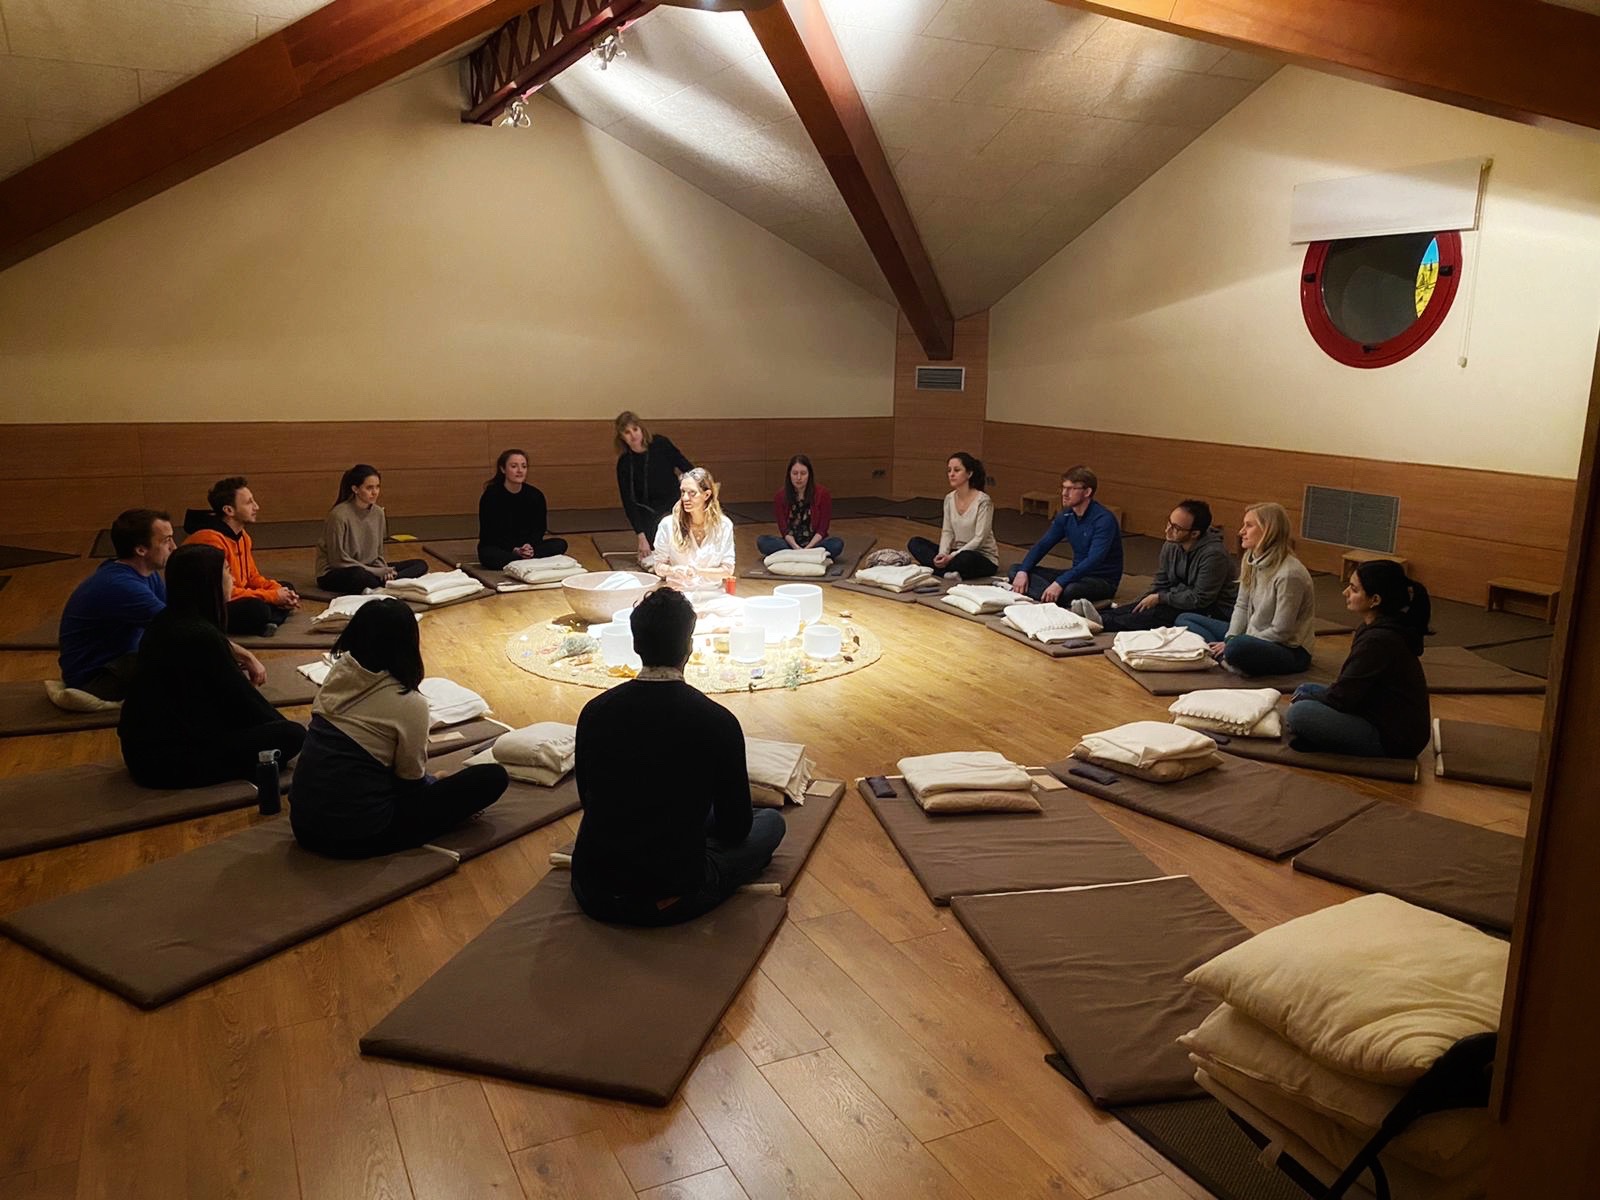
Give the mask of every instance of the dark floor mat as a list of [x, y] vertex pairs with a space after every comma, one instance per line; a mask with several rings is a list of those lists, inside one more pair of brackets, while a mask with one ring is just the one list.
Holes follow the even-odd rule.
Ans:
[[993, 515], [993, 534], [999, 541], [1029, 548], [1042, 537], [1050, 525], [1052, 517], [1035, 513], [1024, 513], [1011, 509], [995, 508]]
[[[10, 570], [50, 562], [76, 558], [77, 554], [50, 551], [5, 545], [0, 545], [0, 570]], [[4, 582], [0, 582], [0, 587], [4, 586]]]
[[1481, 657], [1516, 671], [1542, 679], [1548, 679], [1554, 638], [1546, 636], [1537, 638], [1496, 645], [1478, 647], [1475, 651]]
[[[1164, 1103], [1126, 1106], [1111, 1110], [1131, 1131], [1220, 1200], [1306, 1200], [1307, 1194], [1276, 1168], [1259, 1162], [1261, 1151], [1229, 1116], [1226, 1108], [1212, 1097]], [[1059, 1071], [1056, 1055], [1047, 1058]]]
[[1433, 747], [1435, 754], [1435, 774], [1441, 777], [1531, 792], [1541, 734], [1539, 730], [1524, 730], [1489, 724], [1435, 718], [1433, 722]]
[[845, 543], [840, 556], [829, 564], [825, 575], [808, 577], [788, 576], [770, 571], [765, 566], [764, 558], [754, 558], [753, 564], [738, 571], [739, 578], [765, 579], [778, 583], [807, 583], [820, 584], [825, 580], [833, 581], [852, 575], [860, 560], [875, 544], [875, 538], [856, 536], [840, 539]]
[[886, 501], [870, 507], [863, 506], [862, 515], [878, 517], [897, 517], [925, 524], [941, 525], [943, 518], [943, 500], [923, 497], [897, 501]]
[[1476, 651], [1454, 646], [1438, 646], [1426, 649], [1421, 659], [1429, 693], [1539, 694], [1546, 690], [1546, 680], [1535, 676], [1521, 673], [1488, 659]]

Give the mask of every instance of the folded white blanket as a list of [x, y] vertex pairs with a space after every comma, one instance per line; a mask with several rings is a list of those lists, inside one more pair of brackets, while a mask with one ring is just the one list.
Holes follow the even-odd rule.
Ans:
[[564, 773], [572, 769], [575, 761], [576, 725], [556, 722], [539, 722], [507, 732], [494, 743], [495, 760], [505, 765], [537, 766]]
[[1214, 663], [1204, 639], [1192, 631], [1171, 627], [1116, 633], [1113, 645], [1114, 652], [1127, 664], [1135, 670], [1190, 670], [1209, 669]]
[[1212, 739], [1197, 731], [1158, 721], [1136, 721], [1096, 733], [1084, 735], [1080, 742], [1095, 759], [1124, 764], [1139, 768], [1147, 768], [1161, 762], [1210, 756], [1215, 753], [1216, 745]]
[[1017, 594], [1008, 588], [991, 585], [958, 584], [947, 591], [941, 599], [945, 603], [975, 615], [998, 612], [1019, 603]]
[[896, 765], [907, 785], [918, 798], [950, 791], [1022, 791], [1031, 789], [1032, 782], [1024, 769], [997, 752], [976, 751], [972, 752], [951, 752], [901, 758]]
[[1277, 707], [1282, 695], [1275, 689], [1202, 689], [1182, 695], [1168, 707], [1176, 723], [1189, 728], [1213, 731], [1238, 736], [1279, 737], [1282, 731], [1281, 719]]
[[322, 686], [333, 663], [333, 655], [325, 652], [320, 659], [305, 664], [301, 664], [296, 667], [297, 672], [318, 686]]
[[480, 695], [447, 679], [431, 677], [423, 680], [417, 690], [428, 702], [431, 728], [459, 723], [491, 712], [490, 706]]
[[567, 773], [552, 770], [544, 767], [499, 763], [491, 746], [467, 758], [462, 765], [471, 766], [498, 763], [513, 781], [533, 784], [550, 788], [561, 782]]
[[760, 790], [780, 797], [798, 805], [804, 803], [804, 795], [813, 778], [814, 763], [805, 756], [805, 745], [746, 737], [747, 771], [754, 799]]
[[1031, 639], [1049, 643], [1090, 638], [1102, 628], [1076, 613], [1053, 604], [1036, 604], [1029, 602], [1010, 603], [1003, 611], [1005, 623], [1027, 635]]
[[476, 581], [459, 569], [450, 571], [429, 573], [417, 578], [388, 580], [384, 585], [387, 592], [401, 594], [405, 597], [426, 599], [434, 597], [440, 593], [467, 585], [476, 585]]
[[314, 615], [311, 619], [312, 626], [325, 629], [338, 629], [346, 625], [357, 610], [364, 605], [374, 600], [384, 598], [378, 594], [339, 596], [330, 601], [324, 610]]
[[640, 582], [631, 572], [611, 572], [595, 585], [593, 590], [607, 591], [624, 589], [639, 586]]
[[779, 563], [793, 563], [816, 564], [826, 567], [831, 560], [824, 548], [820, 546], [808, 549], [785, 549], [766, 556], [763, 564], [769, 568]]
[[584, 572], [583, 566], [568, 555], [557, 555], [540, 559], [515, 559], [507, 563], [502, 571], [507, 575], [523, 583], [545, 583], [554, 582]]
[[919, 564], [900, 567], [875, 567], [858, 570], [854, 577], [855, 581], [897, 592], [903, 592], [933, 580], [934, 574], [930, 569]]
[[816, 578], [825, 577], [829, 568], [827, 563], [787, 561], [765, 564], [769, 573], [782, 576], [800, 578]]

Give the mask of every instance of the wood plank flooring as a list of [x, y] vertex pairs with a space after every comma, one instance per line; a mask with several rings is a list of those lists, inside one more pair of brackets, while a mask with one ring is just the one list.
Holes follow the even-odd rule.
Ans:
[[[1206, 1195], [1043, 1064], [1047, 1043], [950, 914], [931, 905], [852, 788], [793, 893], [788, 919], [672, 1105], [658, 1110], [359, 1057], [356, 1039], [546, 873], [548, 850], [573, 836], [575, 817], [487, 855], [424, 890], [151, 1013], [142, 1013], [14, 944], [0, 939], [0, 1196], [213, 1198], [544, 1197], [751, 1200], [768, 1197], [1028, 1197], [1169, 1200]], [[1060, 758], [1080, 733], [1137, 718], [1165, 719], [1165, 706], [1099, 659], [1054, 660], [931, 610], [830, 591], [829, 609], [847, 608], [883, 638], [884, 659], [861, 673], [792, 691], [720, 697], [753, 735], [805, 741], [823, 774], [846, 778], [887, 770], [905, 753], [990, 747], [1028, 764]], [[428, 669], [482, 692], [504, 721], [572, 720], [592, 692], [539, 679], [511, 666], [502, 651], [508, 635], [563, 611], [558, 592], [513, 595], [430, 614], [421, 626]], [[1121, 809], [1096, 807], [1166, 871], [1187, 873], [1249, 927], [1258, 930], [1355, 894]], [[242, 811], [0, 862], [0, 912], [80, 889], [242, 829], [257, 818]], [[1524, 831], [1525, 795], [1429, 778], [1414, 786], [1354, 779], [1361, 790], [1501, 831]], [[0, 597], [0, 629], [23, 629], [55, 611], [92, 564], [82, 559], [17, 570]], [[114, 731], [0, 740], [0, 776], [115, 756]], [[1435, 696], [1435, 715], [1536, 728], [1543, 698]], [[897, 546], [927, 527], [884, 519], [838, 523], [838, 531]], [[0, 653], [0, 679], [38, 679], [54, 674], [53, 654]], [[310, 550], [261, 553], [267, 572], [305, 582]], [[1336, 667], [1349, 640], [1324, 639], [1316, 658]], [[755, 526], [739, 528], [740, 556], [754, 555]], [[575, 538], [575, 553], [599, 567], [587, 538]], [[741, 593], [762, 594], [771, 586], [740, 580]]]

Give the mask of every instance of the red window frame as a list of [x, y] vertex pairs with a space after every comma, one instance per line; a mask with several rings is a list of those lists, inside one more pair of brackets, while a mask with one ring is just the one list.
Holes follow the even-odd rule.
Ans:
[[1336, 327], [1327, 311], [1322, 292], [1322, 272], [1332, 242], [1320, 241], [1308, 244], [1300, 285], [1301, 307], [1308, 331], [1321, 349], [1337, 362], [1357, 368], [1374, 368], [1389, 365], [1408, 357], [1428, 341], [1444, 321], [1452, 305], [1460, 280], [1462, 260], [1461, 238], [1454, 230], [1432, 234], [1438, 245], [1440, 269], [1437, 283], [1427, 306], [1414, 323], [1398, 335], [1379, 344], [1364, 344], [1349, 337]]

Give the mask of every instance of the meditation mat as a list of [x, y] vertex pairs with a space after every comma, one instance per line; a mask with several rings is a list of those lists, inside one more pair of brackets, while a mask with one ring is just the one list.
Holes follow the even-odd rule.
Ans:
[[937, 498], [919, 497], [900, 501], [885, 501], [862, 508], [862, 515], [874, 517], [898, 517], [920, 523], [938, 526], [943, 522], [943, 499]]
[[1496, 725], [1436, 718], [1432, 721], [1435, 776], [1502, 787], [1531, 791], [1540, 737], [1540, 731], [1515, 729]]
[[[1013, 509], [995, 507], [993, 511], [992, 532], [997, 541], [1023, 547], [1030, 547], [1043, 537], [1054, 516], [1034, 513], [1023, 513]], [[942, 510], [939, 518], [942, 525]]]
[[19, 651], [40, 650], [59, 651], [59, 615], [46, 618], [32, 627], [13, 633], [0, 634], [0, 650], [12, 650]]
[[1490, 611], [1480, 605], [1432, 596], [1430, 607], [1430, 633], [1426, 641], [1427, 647], [1462, 646], [1474, 648], [1548, 637], [1553, 633], [1552, 626], [1541, 618], [1503, 611]]
[[1546, 637], [1477, 648], [1475, 652], [1485, 659], [1516, 671], [1547, 680], [1553, 649], [1553, 637]]
[[1313, 620], [1313, 632], [1316, 637], [1353, 635], [1354, 631], [1353, 625], [1339, 623], [1316, 615]]
[[1083, 1091], [1100, 1107], [1192, 1098], [1202, 1094], [1186, 1051], [1175, 1039], [1199, 1025], [1217, 1002], [1183, 981], [1187, 972], [1247, 939], [1251, 934], [1186, 876], [1117, 885], [999, 895], [955, 896], [951, 910], [1070, 1068]]
[[287, 817], [278, 817], [200, 848], [158, 862], [96, 887], [36, 904], [0, 919], [0, 932], [141, 1007], [151, 1009], [450, 874], [457, 865], [452, 855], [425, 848], [369, 860], [336, 860], [312, 854], [296, 846]]
[[1295, 857], [1294, 869], [1368, 892], [1383, 892], [1409, 902], [1494, 931], [1511, 931], [1523, 855], [1523, 839], [1393, 804], [1380, 802]]
[[[959, 618], [982, 625], [988, 625], [991, 619], [997, 618], [999, 614], [974, 614], [956, 606], [946, 603], [943, 598], [946, 588], [937, 593], [927, 594], [913, 593], [915, 603], [939, 613]], [[967, 582], [981, 585], [995, 581], [975, 580]], [[949, 586], [957, 586], [954, 582]]]
[[929, 814], [918, 806], [901, 777], [888, 777], [895, 796], [879, 799], [863, 779], [857, 787], [929, 898], [937, 905], [948, 905], [953, 896], [1101, 884], [1155, 878], [1163, 873], [1082, 799], [1063, 789], [1035, 789], [1035, 795], [1044, 810], [1040, 813], [995, 812]]
[[1229, 736], [1225, 744], [1219, 742], [1219, 750], [1243, 758], [1319, 771], [1408, 783], [1416, 783], [1419, 776], [1419, 763], [1417, 758], [1372, 757], [1320, 752], [1309, 752], [1292, 749], [1287, 734], [1277, 738]]
[[983, 624], [992, 631], [1054, 658], [1076, 657], [1102, 654], [1112, 647], [1114, 634], [1100, 634], [1089, 639], [1083, 644], [1056, 642], [1052, 643], [1042, 642], [1005, 623], [1002, 616], [991, 616], [983, 620]]
[[[230, 641], [248, 649], [331, 649], [337, 638], [337, 632], [318, 629], [312, 626], [310, 618], [315, 614], [302, 609], [292, 612], [287, 620], [279, 626], [274, 636], [250, 635], [230, 635]], [[59, 650], [59, 615], [46, 619], [30, 629], [18, 633], [0, 635], [0, 650]]]
[[1473, 651], [1460, 647], [1442, 646], [1426, 648], [1421, 658], [1429, 692], [1438, 694], [1463, 693], [1539, 694], [1545, 692], [1547, 683], [1544, 679], [1518, 672], [1485, 658]]
[[834, 580], [853, 574], [860, 559], [877, 543], [875, 538], [864, 536], [843, 537], [844, 545], [841, 555], [832, 562], [824, 576], [803, 577], [782, 575], [768, 570], [759, 556], [752, 560], [754, 565], [738, 571], [739, 578], [764, 579], [779, 583], [810, 583], [819, 584], [825, 580]]
[[784, 918], [788, 901], [773, 895], [737, 894], [706, 915], [680, 925], [648, 930], [598, 922], [581, 912], [565, 872], [550, 872], [360, 1040], [363, 1053], [659, 1106], [668, 1104]]
[[1123, 533], [1123, 560], [1125, 573], [1153, 577], [1159, 567], [1160, 552], [1165, 543], [1164, 538], [1140, 534]]
[[560, 589], [560, 581], [536, 584], [524, 583], [503, 571], [486, 567], [477, 561], [477, 542], [468, 540], [429, 542], [422, 547], [424, 551], [450, 566], [461, 570], [484, 586], [497, 592], [515, 592]]
[[1103, 784], [1070, 772], [1088, 764], [1070, 757], [1047, 766], [1048, 771], [1071, 788], [1265, 858], [1279, 860], [1307, 846], [1379, 802], [1331, 780], [1308, 779], [1273, 766], [1237, 759], [1225, 759], [1217, 768], [1173, 783], [1156, 783], [1120, 774], [1114, 784]]
[[0, 545], [0, 570], [11, 570], [54, 561], [77, 558], [76, 554], [5, 545]]
[[895, 592], [869, 584], [856, 582], [853, 578], [841, 578], [827, 580], [833, 587], [896, 602], [908, 604], [916, 603], [920, 597], [939, 595], [953, 585], [953, 581], [947, 581], [936, 575], [932, 580], [916, 590], [901, 592]]
[[430, 732], [427, 747], [427, 754], [430, 758], [447, 756], [461, 750], [477, 750], [494, 741], [503, 734], [510, 731], [510, 726], [489, 718], [482, 717], [435, 729]]
[[418, 542], [476, 537], [478, 532], [478, 519], [476, 513], [461, 514], [409, 516], [396, 516], [391, 513], [388, 517], [389, 541]]
[[[591, 537], [591, 541], [597, 551], [611, 569], [638, 569], [638, 544], [637, 535], [630, 531], [618, 531], [597, 533]], [[625, 567], [618, 563], [611, 562], [612, 559], [628, 559], [632, 565]]]
[[1131, 668], [1111, 649], [1105, 651], [1106, 659], [1154, 696], [1180, 696], [1199, 689], [1251, 689], [1274, 688], [1288, 695], [1303, 683], [1332, 684], [1338, 673], [1313, 662], [1306, 672], [1296, 674], [1246, 677], [1216, 666], [1201, 670], [1177, 671], [1141, 671]]
[[[825, 613], [824, 623], [841, 628], [843, 652], [832, 660], [816, 660], [804, 654], [800, 637], [766, 648], [761, 662], [753, 664], [734, 662], [728, 654], [726, 636], [716, 638], [710, 651], [698, 644], [684, 671], [685, 680], [707, 694], [787, 689], [831, 679], [858, 671], [878, 661], [883, 649], [877, 635], [854, 620], [836, 613]], [[572, 628], [557, 621], [530, 626], [506, 640], [506, 656], [515, 666], [539, 677], [603, 690], [637, 677], [635, 668], [605, 665], [598, 648], [558, 658], [569, 638], [576, 636]]]

